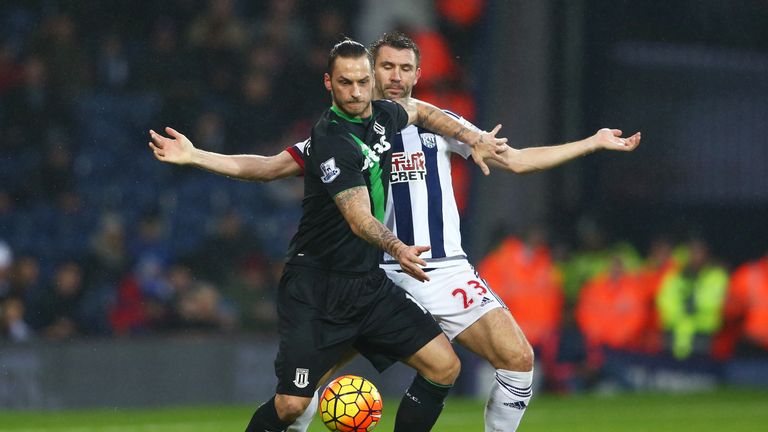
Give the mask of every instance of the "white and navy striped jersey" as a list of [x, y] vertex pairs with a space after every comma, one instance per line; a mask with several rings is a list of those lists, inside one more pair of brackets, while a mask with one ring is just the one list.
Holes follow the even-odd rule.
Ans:
[[[421, 256], [429, 263], [430, 267], [439, 267], [441, 263], [466, 256], [461, 244], [460, 221], [452, 185], [451, 170], [451, 153], [456, 153], [467, 159], [472, 151], [469, 146], [453, 139], [440, 136], [415, 125], [411, 125], [397, 134], [393, 140], [392, 164], [388, 198], [385, 214], [385, 223], [406, 245], [428, 245], [432, 249]], [[383, 263], [397, 263], [393, 258], [385, 254]], [[474, 127], [463, 119], [455, 116], [468, 126]]]
[[[384, 219], [385, 225], [391, 230], [407, 245], [429, 245], [431, 249], [420, 256], [433, 267], [453, 266], [458, 259], [466, 260], [466, 255], [461, 244], [460, 219], [452, 185], [451, 170], [451, 153], [456, 153], [467, 159], [471, 153], [471, 147], [454, 139], [441, 136], [412, 124], [403, 130], [392, 139], [391, 170], [388, 195]], [[287, 150], [301, 166], [300, 155], [305, 145], [302, 141]], [[383, 264], [398, 264], [395, 259], [384, 253]], [[461, 117], [446, 111], [470, 128], [477, 129]]]

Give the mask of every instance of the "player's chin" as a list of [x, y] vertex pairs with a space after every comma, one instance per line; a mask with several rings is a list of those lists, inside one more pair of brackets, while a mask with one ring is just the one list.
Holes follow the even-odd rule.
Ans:
[[345, 111], [349, 114], [353, 116], [358, 116], [364, 113], [367, 106], [367, 102], [364, 102], [348, 102], [344, 105]]

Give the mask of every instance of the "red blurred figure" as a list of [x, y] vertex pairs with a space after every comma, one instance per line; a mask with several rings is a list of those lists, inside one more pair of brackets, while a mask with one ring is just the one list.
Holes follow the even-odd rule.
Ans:
[[505, 238], [504, 242], [483, 260], [478, 267], [479, 273], [483, 274], [488, 283], [503, 300], [517, 321], [533, 347], [540, 349], [556, 336], [561, 320], [564, 299], [561, 278], [553, 262], [549, 249], [544, 242], [544, 233], [536, 228], [528, 234], [525, 241], [512, 237]]
[[762, 258], [743, 264], [734, 271], [731, 279], [726, 306], [726, 320], [728, 324], [736, 323], [738, 333], [736, 337], [740, 339], [741, 344], [740, 348], [750, 352], [762, 350], [768, 350], [768, 253]]
[[576, 311], [576, 319], [589, 347], [594, 348], [606, 347], [624, 351], [641, 351], [645, 333], [651, 313], [652, 298], [649, 291], [645, 289], [642, 279], [637, 275], [627, 272], [621, 258], [614, 257], [610, 268], [589, 280], [580, 293]]

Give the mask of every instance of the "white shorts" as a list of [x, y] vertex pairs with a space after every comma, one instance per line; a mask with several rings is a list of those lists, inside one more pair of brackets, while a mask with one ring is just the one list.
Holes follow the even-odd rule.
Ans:
[[491, 310], [505, 306], [504, 304], [468, 262], [462, 261], [456, 265], [433, 269], [427, 273], [430, 278], [429, 282], [422, 283], [403, 272], [395, 270], [400, 266], [383, 266], [389, 278], [397, 285], [403, 288], [423, 307], [430, 312], [441, 327], [448, 338], [452, 340], [459, 334]]

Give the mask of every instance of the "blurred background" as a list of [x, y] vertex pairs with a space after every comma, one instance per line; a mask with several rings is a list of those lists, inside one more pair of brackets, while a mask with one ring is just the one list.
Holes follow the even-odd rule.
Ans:
[[[634, 153], [597, 153], [546, 172], [524, 176], [496, 172], [485, 178], [471, 162], [454, 160], [455, 183], [469, 258], [506, 302], [536, 349], [539, 392], [570, 393], [645, 390], [686, 391], [741, 383], [768, 389], [768, 18], [768, 0], [634, 2], [619, 0], [416, 0], [376, 1], [114, 0], [99, 2], [52, 0], [4, 1], [0, 5], [0, 408], [46, 408], [167, 405], [258, 401], [274, 392], [272, 364], [276, 348], [274, 297], [284, 254], [298, 223], [303, 186], [299, 178], [267, 184], [246, 183], [156, 161], [147, 147], [148, 130], [173, 126], [203, 149], [225, 153], [275, 154], [305, 137], [331, 100], [321, 83], [328, 51], [344, 35], [369, 44], [385, 31], [404, 30], [421, 46], [422, 76], [413, 95], [460, 114], [486, 130], [502, 122], [502, 132], [516, 148], [576, 141], [607, 127], [643, 133], [643, 143]], [[457, 393], [484, 398], [489, 373], [471, 354], [461, 351], [464, 366]], [[399, 393], [411, 377], [397, 368], [382, 382], [383, 392]]]

